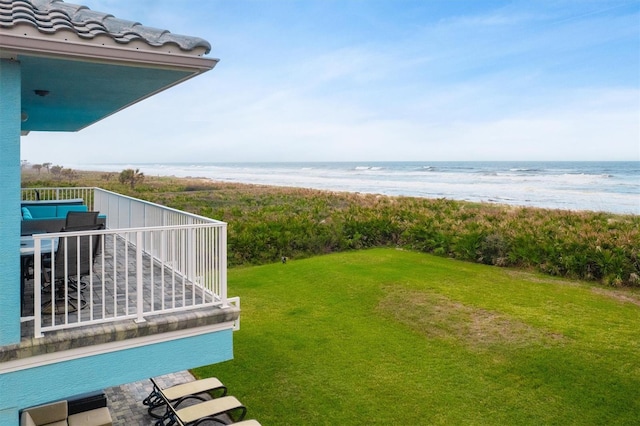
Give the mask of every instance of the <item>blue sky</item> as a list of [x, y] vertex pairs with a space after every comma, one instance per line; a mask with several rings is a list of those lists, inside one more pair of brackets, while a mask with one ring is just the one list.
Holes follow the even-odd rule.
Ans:
[[209, 56], [221, 59], [213, 70], [140, 103], [77, 133], [33, 133], [22, 139], [22, 158], [33, 163], [52, 162], [60, 165], [111, 162], [179, 162], [441, 160], [640, 160], [640, 0], [520, 0], [516, 1], [294, 0], [75, 0], [93, 9], [178, 34], [202, 37], [214, 46]]

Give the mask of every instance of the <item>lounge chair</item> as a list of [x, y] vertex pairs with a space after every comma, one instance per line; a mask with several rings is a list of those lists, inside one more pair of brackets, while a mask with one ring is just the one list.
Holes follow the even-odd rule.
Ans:
[[143, 404], [149, 406], [148, 411], [149, 415], [157, 419], [161, 419], [164, 415], [159, 415], [153, 412], [156, 408], [164, 406], [167, 400], [175, 409], [184, 401], [191, 399], [197, 399], [201, 401], [205, 401], [209, 399], [204, 395], [213, 392], [218, 393], [217, 397], [224, 396], [227, 394], [227, 388], [216, 378], [206, 378], [173, 386], [163, 389], [158, 386], [154, 379], [150, 379], [153, 385], [153, 389], [149, 396], [143, 400]]
[[234, 396], [223, 396], [215, 399], [209, 400], [176, 410], [166, 398], [161, 390], [160, 395], [165, 400], [166, 411], [165, 415], [155, 423], [155, 426], [169, 426], [173, 425], [186, 426], [196, 426], [204, 422], [209, 422], [214, 421], [223, 424], [227, 424], [227, 422], [219, 417], [223, 416], [228, 417], [232, 423], [236, 421], [242, 421], [246, 414], [247, 410]]

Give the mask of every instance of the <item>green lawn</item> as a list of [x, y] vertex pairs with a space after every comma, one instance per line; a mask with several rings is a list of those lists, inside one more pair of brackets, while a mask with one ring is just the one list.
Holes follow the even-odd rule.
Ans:
[[234, 334], [235, 360], [194, 370], [197, 377], [215, 376], [221, 379], [235, 396], [248, 406], [249, 414], [265, 425], [300, 425], [545, 424], [640, 424], [640, 294], [631, 290], [620, 291], [578, 282], [391, 249], [374, 249], [322, 256], [279, 264], [229, 270], [229, 294], [242, 297], [241, 330]]

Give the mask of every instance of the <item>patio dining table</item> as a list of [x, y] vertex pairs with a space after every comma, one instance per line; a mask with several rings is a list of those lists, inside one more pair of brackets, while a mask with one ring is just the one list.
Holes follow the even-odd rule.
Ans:
[[[21, 236], [20, 241], [20, 253], [21, 257], [33, 257], [35, 253], [35, 242], [33, 236], [29, 235], [30, 236]], [[58, 243], [59, 239], [58, 236], [53, 238], [43, 238], [41, 241], [41, 254], [49, 254], [53, 251], [57, 250]]]
[[[25, 282], [30, 277], [29, 272], [29, 268], [34, 259], [35, 251], [35, 241], [32, 235], [27, 236], [21, 236], [20, 241], [20, 256], [21, 278], [21, 317], [23, 313], [24, 304]], [[49, 255], [57, 250], [59, 239], [57, 236], [52, 238], [43, 238], [41, 241], [40, 251], [41, 255]]]

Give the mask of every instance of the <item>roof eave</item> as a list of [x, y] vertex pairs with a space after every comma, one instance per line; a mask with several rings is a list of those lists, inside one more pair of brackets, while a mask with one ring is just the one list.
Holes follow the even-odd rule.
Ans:
[[4, 58], [22, 54], [65, 58], [84, 61], [114, 63], [125, 65], [186, 69], [198, 74], [213, 69], [219, 60], [212, 58], [205, 58], [200, 56], [161, 52], [155, 52], [151, 50], [135, 50], [111, 46], [107, 46], [78, 43], [71, 41], [62, 42], [56, 39], [48, 40], [43, 38], [23, 37], [0, 31], [0, 56]]

